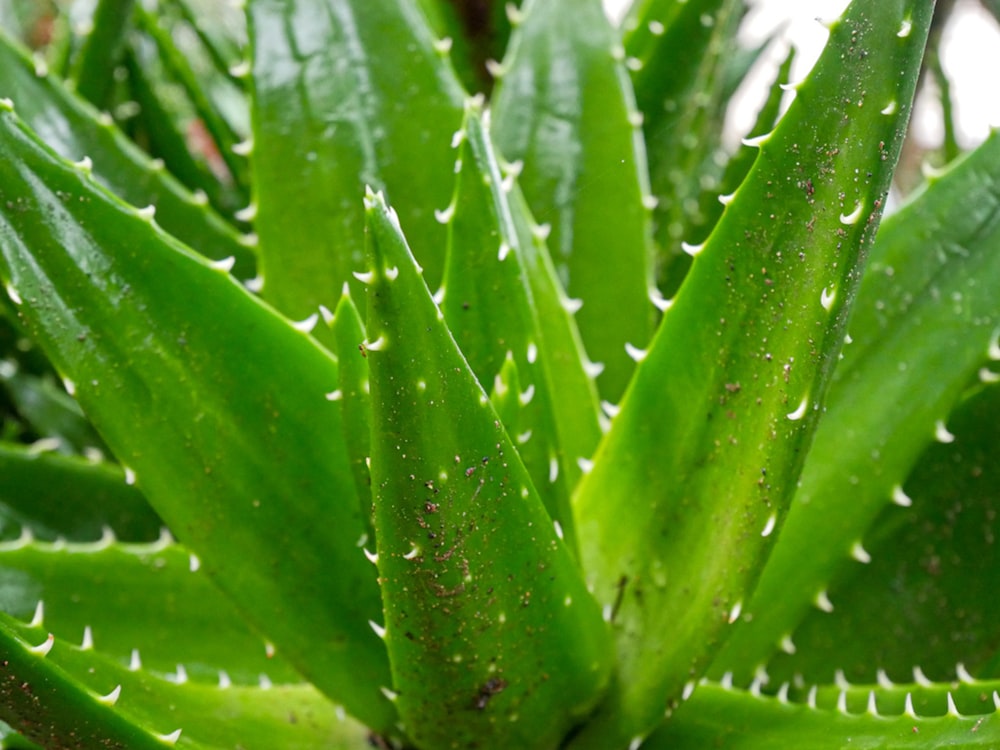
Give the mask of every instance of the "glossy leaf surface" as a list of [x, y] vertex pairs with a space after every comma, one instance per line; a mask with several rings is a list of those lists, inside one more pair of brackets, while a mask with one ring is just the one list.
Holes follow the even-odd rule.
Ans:
[[[995, 345], [999, 321], [995, 290], [1000, 282], [998, 203], [1000, 196], [993, 165], [1000, 151], [1000, 139], [996, 135], [884, 224], [850, 326], [852, 339], [837, 370], [826, 413], [817, 432], [786, 527], [749, 609], [754, 621], [742, 623], [716, 667], [748, 676], [775, 651], [778, 639], [791, 633], [839, 570], [856, 564], [851, 551], [863, 541], [876, 516], [892, 502], [906, 507], [911, 501], [901, 487], [921, 452], [935, 439], [950, 440], [945, 421], [958, 399], [990, 357], [1000, 357]], [[808, 542], [821, 532], [826, 544], [818, 548]], [[843, 513], [845, 498], [850, 498], [851, 513]], [[877, 390], [863, 384], [879, 383]]]
[[568, 729], [585, 715], [600, 696], [610, 669], [608, 633], [596, 603], [588, 593], [567, 548], [560, 542], [515, 448], [444, 324], [401, 234], [395, 215], [377, 194], [367, 196], [371, 270], [368, 277], [368, 344], [373, 410], [372, 477], [374, 491], [379, 571], [385, 605], [385, 638], [393, 670], [392, 690], [406, 731], [422, 749], [474, 744], [482, 735], [498, 746], [556, 748]]
[[301, 0], [293, 4], [279, 0], [251, 0], [248, 6], [253, 56], [253, 139], [255, 228], [260, 238], [266, 297], [284, 312], [298, 319], [313, 314], [321, 303], [332, 308], [345, 281], [353, 282], [352, 272], [363, 270], [363, 216], [360, 201], [365, 185], [384, 187], [397, 207], [419, 259], [433, 285], [440, 281], [446, 236], [433, 211], [448, 204], [451, 192], [451, 137], [461, 124], [463, 92], [443, 50], [437, 50], [427, 22], [413, 0]]
[[623, 60], [623, 50], [599, 0], [552, 0], [526, 3], [503, 62], [492, 105], [495, 142], [504, 159], [523, 162], [520, 183], [536, 220], [552, 226], [549, 244], [558, 274], [570, 296], [584, 301], [576, 317], [588, 355], [605, 366], [598, 382], [603, 397], [616, 402], [620, 397], [635, 366], [625, 352], [625, 343], [644, 347], [651, 336], [656, 309], [647, 300], [651, 286], [652, 256], [645, 155], [633, 98]]
[[[283, 652], [329, 694], [343, 698], [355, 713], [378, 727], [389, 724], [393, 713], [376, 688], [388, 668], [383, 646], [364, 625], [380, 608], [373, 572], [354, 546], [365, 529], [340, 431], [340, 410], [324, 397], [338, 382], [337, 364], [309, 338], [253, 298], [223, 270], [206, 263], [157, 228], [147, 217], [107, 195], [85, 172], [66, 163], [41, 146], [9, 110], [0, 113], [0, 275], [29, 328], [65, 379], [104, 439], [175, 534], [198, 555], [204, 568]], [[354, 690], [357, 675], [365, 675], [370, 691]]]
[[[684, 690], [684, 684], [704, 670], [731, 622], [738, 620], [791, 499], [831, 370], [841, 346], [848, 307], [880, 215], [909, 110], [930, 13], [922, 2], [855, 3], [831, 29], [830, 43], [777, 129], [762, 143], [757, 162], [702, 249], [648, 351], [576, 498], [584, 565], [599, 601], [615, 608], [621, 691], [576, 743], [581, 747], [605, 747], [647, 732]], [[859, 108], [855, 93], [863, 84], [865, 93]], [[905, 19], [910, 33], [897, 35]], [[873, 170], [872, 157], [886, 154]]]

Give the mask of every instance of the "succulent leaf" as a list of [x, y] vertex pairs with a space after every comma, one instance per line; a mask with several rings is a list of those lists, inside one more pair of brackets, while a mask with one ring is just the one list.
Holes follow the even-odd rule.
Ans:
[[0, 717], [18, 727], [25, 736], [52, 750], [86, 747], [115, 747], [158, 750], [174, 745], [200, 750], [220, 750], [237, 746], [252, 750], [290, 750], [304, 745], [347, 750], [364, 747], [366, 730], [337, 716], [336, 708], [310, 686], [298, 684], [271, 686], [219, 686], [178, 679], [168, 679], [125, 665], [85, 645], [79, 646], [48, 634], [43, 625], [22, 623], [0, 613], [0, 648], [4, 652], [3, 676], [0, 686]]
[[313, 314], [321, 303], [331, 307], [346, 280], [360, 295], [361, 289], [351, 274], [364, 269], [363, 213], [358, 197], [367, 183], [387, 189], [402, 216], [415, 250], [431, 284], [439, 283], [443, 267], [445, 235], [433, 212], [450, 201], [453, 158], [449, 150], [452, 136], [461, 124], [464, 93], [445, 56], [436, 50], [429, 26], [413, 0], [337, 0], [304, 0], [293, 4], [277, 0], [249, 0], [248, 11], [252, 48], [254, 201], [258, 207], [255, 228], [259, 236], [266, 297], [285, 313], [297, 319]]
[[536, 220], [552, 227], [549, 244], [557, 271], [570, 296], [584, 301], [576, 317], [588, 355], [605, 366], [597, 381], [602, 398], [618, 401], [635, 366], [624, 350], [627, 343], [643, 348], [651, 338], [656, 310], [647, 300], [652, 284], [652, 253], [648, 182], [640, 122], [624, 65], [624, 50], [599, 0], [529, 0], [521, 11], [523, 18], [512, 34], [492, 103], [494, 139], [504, 159], [523, 163], [520, 182]]
[[[200, 569], [200, 560], [165, 534], [150, 543], [121, 543], [110, 530], [80, 542], [57, 538], [50, 542], [35, 541], [28, 535], [0, 544], [0, 561], [5, 573], [5, 612], [24, 621], [39, 619], [58, 640], [79, 643], [133, 669], [141, 668], [167, 679], [215, 684], [251, 685], [300, 683], [303, 679], [259, 636], [248, 628], [231, 602], [216, 589]], [[124, 609], [134, 610], [128, 618], [119, 616]]]
[[874, 682], [879, 674], [894, 680], [908, 679], [916, 666], [931, 680], [953, 680], [956, 662], [981, 676], [996, 677], [998, 673], [992, 661], [999, 639], [997, 599], [991, 594], [1000, 569], [995, 542], [995, 518], [1000, 490], [1000, 454], [1000, 388], [989, 384], [963, 400], [949, 418], [949, 429], [955, 436], [953, 443], [933, 443], [923, 452], [903, 487], [913, 507], [885, 506], [854, 552], [858, 563], [839, 571], [830, 583], [829, 596], [836, 603], [833, 612], [809, 611], [793, 633], [794, 654], [779, 653], [767, 666], [772, 686], [798, 675], [808, 683], [830, 682], [838, 671], [853, 683]]
[[[990, 358], [1000, 324], [994, 292], [1000, 270], [996, 249], [1000, 237], [996, 209], [1000, 198], [993, 165], [1000, 154], [1000, 138], [996, 134], [884, 223], [850, 325], [852, 343], [846, 347], [827, 404], [827, 411], [816, 434], [784, 532], [748, 609], [754, 619], [740, 624], [714, 669], [746, 676], [776, 651], [775, 636], [789, 635], [839, 570], [855, 564], [849, 552], [864, 539], [877, 515], [892, 502], [905, 506], [912, 502], [901, 488], [920, 454], [933, 440], [949, 440], [946, 422], [954, 405]], [[821, 533], [826, 543], [819, 548], [808, 541]], [[851, 513], [842, 513], [844, 497], [851, 497]]]
[[[607, 719], [593, 721], [578, 739], [579, 747], [606, 747], [646, 733], [692, 678], [699, 675], [749, 595], [789, 505], [831, 370], [841, 347], [848, 306], [881, 213], [909, 109], [931, 12], [923, 3], [855, 3], [832, 28], [828, 47], [777, 128], [762, 145], [759, 157], [699, 255], [635, 375], [620, 411], [578, 491], [576, 505], [584, 567], [600, 603], [615, 607], [621, 690], [607, 707]], [[896, 35], [905, 19], [910, 28], [906, 37]], [[872, 156], [886, 154], [872, 169]]]
[[[324, 397], [338, 381], [336, 362], [304, 333], [254, 299], [224, 271], [198, 257], [153, 225], [148, 215], [117, 201], [79, 169], [53, 155], [8, 109], [0, 114], [0, 275], [28, 327], [73, 391], [98, 431], [175, 534], [198, 555], [205, 570], [234, 598], [243, 612], [322, 690], [343, 700], [356, 715], [379, 729], [391, 725], [394, 713], [376, 687], [389, 676], [384, 648], [364, 624], [381, 609], [373, 573], [354, 545], [365, 531], [342, 438], [339, 408]], [[368, 691], [356, 690], [357, 675], [363, 675]]]
[[19, 536], [23, 527], [28, 527], [34, 537], [52, 540], [59, 536], [76, 541], [99, 539], [106, 527], [118, 537], [129, 542], [153, 541], [159, 537], [163, 523], [135, 486], [127, 484], [125, 472], [117, 465], [43, 451], [36, 447], [0, 442], [0, 504], [4, 539]]
[[397, 220], [380, 195], [369, 193], [366, 199], [369, 232], [368, 345], [373, 411], [372, 467], [380, 579], [385, 609], [385, 625], [377, 627], [386, 641], [393, 672], [392, 690], [406, 733], [423, 749], [469, 746], [485, 733], [496, 746], [555, 748], [568, 730], [596, 703], [607, 680], [611, 660], [607, 628], [565, 545], [561, 542], [508, 435], [446, 327], [401, 234]]
[[[876, 749], [890, 747], [938, 748], [942, 747], [991, 748], [1000, 736], [1000, 723], [992, 699], [988, 698], [984, 714], [978, 709], [975, 714], [921, 715], [900, 712], [885, 716], [880, 704], [876, 686], [864, 690], [862, 706], [849, 710], [834, 707], [820, 708], [732, 689], [715, 684], [706, 684], [699, 687], [690, 701], [642, 745], [643, 750], [694, 750], [711, 746], [735, 750], [769, 750], [776, 747], [796, 747], [807, 748], [844, 747]], [[980, 695], [984, 686], [996, 696], [996, 683], [979, 686]]]
[[[515, 191], [514, 174], [504, 176], [489, 140], [478, 102], [468, 102], [459, 150], [456, 194], [448, 210], [449, 244], [444, 284], [439, 296], [447, 325], [480, 383], [490, 384], [510, 355], [518, 372], [520, 408], [516, 410], [517, 427], [503, 421], [509, 435], [517, 439], [519, 453], [552, 519], [560, 523], [571, 550], [575, 550], [575, 534], [569, 497], [580, 475], [579, 459], [589, 460], [601, 434], [596, 407], [589, 412], [579, 406], [594, 402], [595, 395], [586, 372], [573, 317], [562, 307], [551, 322], [543, 323], [535, 309], [533, 286], [550, 298], [561, 296], [544, 248], [530, 232], [518, 232], [513, 212], [522, 213], [523, 225], [532, 221], [523, 215], [523, 202], [507, 198]], [[577, 411], [571, 419], [554, 404], [560, 390]], [[574, 432], [577, 437], [564, 443], [561, 437]], [[530, 262], [538, 254], [542, 262]], [[565, 449], [582, 451], [568, 455]]]
[[21, 50], [0, 29], [0, 98], [8, 98], [17, 105], [19, 116], [52, 148], [67, 159], [85, 164], [96, 180], [135, 206], [155, 205], [159, 224], [175, 236], [215, 261], [234, 257], [233, 273], [239, 278], [251, 278], [255, 272], [255, 255], [247, 241], [205, 204], [204, 196], [190, 193], [123, 135], [109, 120], [73, 94]]

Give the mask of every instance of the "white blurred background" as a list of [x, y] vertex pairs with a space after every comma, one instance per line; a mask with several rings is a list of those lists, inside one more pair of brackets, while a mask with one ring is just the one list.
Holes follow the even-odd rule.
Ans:
[[[986, 138], [991, 127], [1000, 127], [1000, 27], [976, 0], [957, 0], [956, 7], [942, 38], [942, 66], [950, 81], [959, 144], [966, 148], [973, 147]], [[752, 46], [767, 38], [780, 28], [782, 39], [799, 50], [791, 80], [801, 80], [813, 65], [827, 39], [827, 32], [817, 19], [834, 19], [847, 7], [847, 0], [748, 0], [752, 8], [742, 31], [747, 45]], [[756, 111], [784, 53], [783, 49], [771, 47], [765, 60], [752, 74], [740, 96], [731, 120], [728, 136], [730, 141], [737, 139], [751, 126]], [[943, 132], [940, 107], [936, 98], [930, 91], [924, 91], [919, 100], [913, 122], [913, 134], [923, 148], [933, 149], [941, 143]], [[614, 18], [622, 13], [627, 0], [604, 0], [609, 12]]]

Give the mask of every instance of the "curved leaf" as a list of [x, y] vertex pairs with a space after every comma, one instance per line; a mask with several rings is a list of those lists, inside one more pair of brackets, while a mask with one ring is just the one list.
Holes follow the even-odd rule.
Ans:
[[198, 555], [204, 568], [275, 645], [322, 690], [343, 701], [351, 712], [378, 728], [392, 725], [393, 711], [376, 687], [389, 677], [384, 647], [364, 624], [381, 609], [374, 573], [355, 545], [365, 528], [342, 438], [339, 408], [324, 397], [338, 382], [337, 364], [310, 338], [256, 300], [220, 268], [212, 266], [160, 231], [147, 216], [115, 200], [78, 168], [61, 161], [32, 136], [8, 108], [0, 109], [0, 275], [34, 338], [42, 345], [107, 443], [176, 536]]
[[[761, 145], [761, 154], [696, 260], [639, 368], [618, 414], [576, 496], [584, 568], [601, 604], [615, 607], [621, 690], [576, 740], [577, 747], [604, 748], [644, 735], [707, 665], [731, 622], [738, 620], [791, 500], [832, 367], [841, 347], [848, 306], [880, 216], [910, 106], [931, 13], [923, 1], [857, 2], [832, 27], [828, 47], [778, 127]], [[800, 542], [816, 547], [808, 535]]]

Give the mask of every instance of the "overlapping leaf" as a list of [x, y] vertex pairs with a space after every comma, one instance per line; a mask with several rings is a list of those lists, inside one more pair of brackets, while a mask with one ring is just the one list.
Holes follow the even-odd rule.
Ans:
[[365, 528], [342, 439], [339, 408], [324, 397], [338, 382], [337, 364], [307, 336], [255, 300], [222, 269], [210, 265], [158, 229], [148, 217], [109, 196], [80, 169], [60, 160], [27, 131], [7, 104], [0, 115], [0, 276], [31, 332], [69, 384], [101, 435], [175, 534], [198, 555], [205, 570], [234, 598], [242, 612], [327, 694], [341, 698], [355, 714], [377, 728], [391, 725], [394, 713], [377, 688], [389, 678], [384, 647], [364, 624], [381, 609], [374, 574], [355, 545]]
[[698, 257], [643, 362], [577, 496], [578, 525], [586, 570], [599, 601], [614, 608], [620, 671], [620, 693], [577, 739], [577, 747], [606, 747], [646, 733], [692, 677], [702, 673], [729, 623], [738, 619], [791, 500], [831, 370], [841, 346], [848, 307], [880, 215], [907, 118], [931, 12], [923, 2], [856, 3], [832, 28], [828, 48], [775, 131], [761, 142], [761, 154]]
[[[994, 167], [1000, 151], [1000, 138], [994, 136], [884, 224], [850, 326], [852, 341], [845, 351], [784, 532], [748, 610], [754, 618], [741, 624], [718, 661], [717, 671], [734, 670], [739, 678], [746, 678], [771, 656], [815, 602], [823, 609], [837, 608], [826, 592], [837, 571], [868, 557], [862, 544], [877, 515], [892, 502], [905, 507], [912, 501], [901, 488], [922, 451], [934, 440], [952, 440], [945, 424], [957, 400], [990, 358], [1000, 359], [996, 339], [1000, 322], [996, 302], [1000, 232], [996, 209], [1000, 198]], [[821, 547], [810, 542], [819, 536], [825, 540]]]

